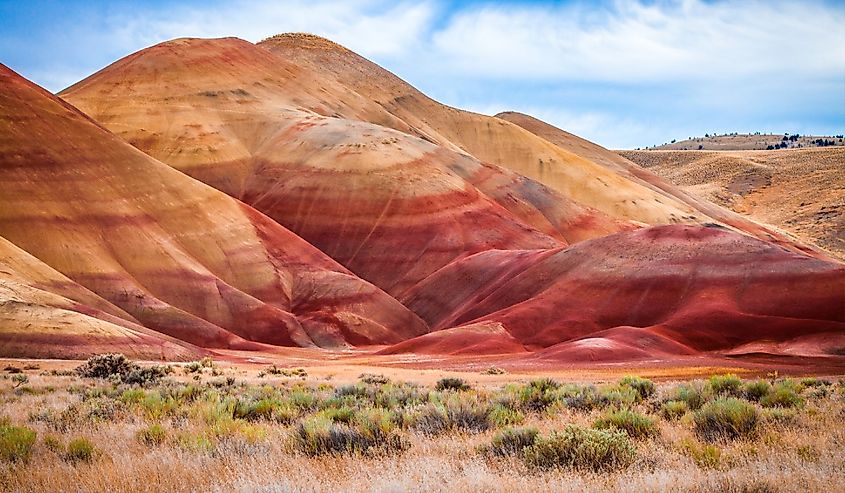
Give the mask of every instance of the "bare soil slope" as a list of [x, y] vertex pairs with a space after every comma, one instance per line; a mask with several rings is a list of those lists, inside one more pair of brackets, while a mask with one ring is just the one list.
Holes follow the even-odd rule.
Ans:
[[806, 149], [784, 149], [773, 151], [620, 151], [621, 155], [693, 193], [738, 212], [794, 233], [804, 241], [818, 245], [839, 258], [845, 260], [845, 147], [825, 147]]

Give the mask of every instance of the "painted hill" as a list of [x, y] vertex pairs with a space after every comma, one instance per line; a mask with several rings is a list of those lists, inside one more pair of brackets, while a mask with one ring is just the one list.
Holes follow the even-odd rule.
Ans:
[[[249, 207], [153, 159], [114, 136], [75, 109], [2, 66], [0, 76], [0, 237], [32, 256], [16, 255], [17, 266], [39, 261], [52, 269], [49, 274], [35, 274], [48, 268], [40, 265], [14, 269], [28, 286], [86, 305], [77, 309], [60, 300], [34, 292], [23, 302], [56, 304], [86, 316], [100, 318], [113, 325], [140, 324], [152, 330], [206, 348], [261, 349], [262, 344], [337, 346], [341, 345], [396, 342], [427, 331], [426, 325], [389, 295], [358, 278], [300, 238]], [[20, 354], [6, 325], [1, 332], [10, 339], [0, 349], [3, 354]], [[2, 305], [18, 318], [18, 302]]]
[[825, 148], [785, 149], [777, 151], [620, 151], [620, 154], [690, 192], [718, 204], [795, 234], [804, 241], [821, 247], [840, 259], [845, 259], [845, 147], [823, 147]]
[[516, 252], [487, 251], [451, 264], [430, 278], [405, 300], [405, 304], [421, 315], [434, 329], [460, 326], [400, 343], [397, 347], [413, 352], [417, 343], [426, 349], [436, 336], [439, 349], [447, 353], [462, 351], [468, 333], [473, 335], [479, 326], [501, 326], [520, 344], [514, 351], [544, 349], [544, 355], [554, 354], [568, 361], [578, 360], [581, 346], [601, 347], [597, 360], [622, 360], [685, 355], [708, 351], [726, 351], [755, 340], [784, 343], [780, 350], [788, 351], [789, 341], [813, 334], [828, 333], [823, 352], [834, 354], [845, 341], [845, 266], [810, 258], [720, 227], [669, 225], [620, 233], [555, 250]]
[[438, 355], [506, 354], [542, 365], [597, 360], [671, 359], [700, 354], [737, 355], [754, 351], [834, 357], [845, 344], [845, 267], [796, 239], [699, 198], [607, 150], [524, 115], [483, 116], [440, 105], [376, 65], [327, 40], [307, 35], [281, 35], [256, 45], [235, 38], [172, 40], [132, 54], [62, 92], [61, 97], [85, 111], [97, 124], [18, 78], [0, 100], [9, 130], [0, 141], [3, 188], [0, 197], [0, 235], [89, 293], [51, 291], [30, 274], [20, 282], [96, 308], [93, 317], [115, 325], [142, 325], [152, 337], [177, 337], [184, 352], [220, 347], [272, 351], [272, 345], [378, 346], [382, 354], [415, 352]]
[[486, 250], [552, 248], [637, 226], [629, 221], [611, 216], [513, 172], [407, 134], [368, 122], [399, 122], [376, 103], [321, 74], [245, 41], [229, 38], [212, 40], [184, 39], [161, 44], [124, 58], [63, 92], [62, 96], [145, 152], [249, 204], [310, 242], [358, 275], [397, 296], [456, 258]]

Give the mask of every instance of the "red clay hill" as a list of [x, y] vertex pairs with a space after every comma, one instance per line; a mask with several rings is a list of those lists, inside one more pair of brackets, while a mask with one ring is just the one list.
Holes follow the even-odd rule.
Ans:
[[[132, 328], [138, 325], [201, 347], [262, 349], [262, 344], [331, 346], [396, 342], [427, 331], [426, 324], [386, 293], [358, 278], [306, 242], [248, 206], [161, 163], [120, 140], [74, 108], [5, 68], [0, 66], [0, 233], [16, 264], [27, 267], [14, 270], [23, 284], [85, 304], [77, 312]], [[5, 355], [20, 354], [20, 340], [26, 337], [14, 323], [2, 326], [0, 352]], [[26, 318], [37, 301], [35, 293], [3, 312], [10, 318]], [[46, 336], [37, 325], [30, 330], [33, 343]], [[71, 330], [83, 331], [85, 326], [73, 324]], [[38, 268], [47, 274], [33, 275]]]
[[[269, 350], [275, 345], [376, 346], [382, 353], [507, 354], [548, 365], [571, 362], [679, 358], [704, 352], [739, 354], [755, 351], [834, 358], [845, 344], [845, 267], [798, 241], [692, 196], [585, 140], [573, 146], [526, 124], [462, 111], [439, 104], [380, 67], [327, 40], [309, 35], [279, 35], [257, 45], [238, 39], [177, 39], [131, 54], [59, 94], [94, 120], [5, 70], [0, 107], [4, 130], [0, 144], [0, 230], [16, 269], [3, 269], [0, 282], [28, 287], [16, 304], [4, 304], [0, 316], [19, 321], [15, 330], [0, 330], [2, 354], [41, 354], [63, 337], [84, 349], [84, 329], [64, 329], [56, 314], [72, 313], [73, 323], [102, 325], [99, 347], [119, 347], [127, 337], [137, 337], [140, 352], [178, 359], [218, 347]], [[21, 322], [34, 306], [41, 314], [29, 328]], [[26, 339], [26, 331], [50, 335]]]

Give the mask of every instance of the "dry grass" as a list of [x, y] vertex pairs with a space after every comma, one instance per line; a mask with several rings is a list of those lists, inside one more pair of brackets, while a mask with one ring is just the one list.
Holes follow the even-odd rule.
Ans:
[[[637, 452], [630, 467], [600, 472], [562, 468], [538, 469], [527, 465], [519, 453], [503, 457], [485, 452], [502, 427], [467, 431], [458, 429], [435, 435], [414, 431], [414, 412], [442, 399], [462, 399], [512, 408], [525, 415], [520, 427], [537, 428], [540, 437], [549, 437], [571, 424], [589, 428], [613, 407], [580, 410], [568, 407], [563, 397], [541, 410], [522, 409], [516, 387], [437, 392], [432, 384], [416, 388], [380, 383], [358, 384], [372, 395], [390, 393], [390, 399], [381, 397], [393, 417], [371, 421], [408, 441], [405, 449], [314, 455], [302, 451], [294, 439], [298, 424], [317, 415], [345, 422], [347, 408], [366, 413], [373, 401], [362, 391], [351, 389], [339, 392], [323, 380], [267, 376], [259, 380], [224, 368], [212, 377], [210, 368], [201, 372], [199, 381], [179, 371], [155, 386], [146, 389], [74, 376], [51, 376], [28, 370], [29, 383], [15, 390], [11, 379], [0, 380], [0, 417], [7, 417], [10, 425], [29, 427], [38, 434], [28, 462], [0, 462], [0, 491], [244, 491], [267, 492], [308, 491], [752, 491], [845, 491], [845, 392], [840, 385], [804, 385], [796, 381], [804, 401], [791, 420], [763, 413], [758, 434], [748, 439], [706, 441], [696, 431], [692, 412], [670, 422], [660, 415], [661, 404], [675, 396], [675, 382], [658, 383], [656, 393], [630, 407], [656, 421], [657, 433], [633, 441]], [[234, 398], [252, 402], [261, 395], [286, 413], [287, 419], [275, 420], [271, 411], [254, 420], [234, 418]], [[67, 445], [83, 437], [95, 446], [91, 460], [68, 460]], [[49, 420], [42, 416], [63, 416], [65, 421]], [[226, 378], [236, 377], [235, 385], [227, 385]], [[191, 384], [198, 390], [184, 390]]]

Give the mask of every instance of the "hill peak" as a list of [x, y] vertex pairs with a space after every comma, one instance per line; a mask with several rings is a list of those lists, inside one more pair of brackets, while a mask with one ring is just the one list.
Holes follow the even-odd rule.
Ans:
[[335, 42], [321, 36], [309, 33], [299, 32], [276, 34], [260, 41], [257, 45], [269, 45], [273, 46], [288, 45], [295, 45], [300, 48], [317, 49], [334, 50], [349, 51], [347, 48]]

